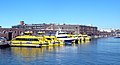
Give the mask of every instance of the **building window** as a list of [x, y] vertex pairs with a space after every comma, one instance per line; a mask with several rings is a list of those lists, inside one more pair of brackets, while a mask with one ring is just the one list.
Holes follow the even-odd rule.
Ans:
[[20, 31], [19, 34], [20, 34], [24, 32]]
[[13, 32], [16, 34], [17, 31]]
[[1, 33], [5, 34], [7, 32], [5, 30]]
[[79, 27], [74, 27], [77, 29]]

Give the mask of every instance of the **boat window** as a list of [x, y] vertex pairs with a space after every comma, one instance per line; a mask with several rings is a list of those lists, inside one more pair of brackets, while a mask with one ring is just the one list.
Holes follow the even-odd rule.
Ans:
[[120, 34], [120, 32], [117, 32], [117, 34]]
[[37, 39], [31, 39], [31, 41], [40, 41]]
[[58, 33], [59, 35], [62, 34], [69, 34], [67, 33]]
[[24, 33], [24, 35], [32, 35], [32, 33]]
[[77, 37], [81, 37], [83, 36], [79, 36]]
[[56, 37], [59, 38], [67, 38], [67, 36], [65, 37]]
[[52, 40], [50, 38], [46, 38], [48, 40]]
[[60, 32], [57, 34], [70, 34], [67, 32]]
[[14, 40], [21, 41], [40, 41], [36, 38], [17, 38]]

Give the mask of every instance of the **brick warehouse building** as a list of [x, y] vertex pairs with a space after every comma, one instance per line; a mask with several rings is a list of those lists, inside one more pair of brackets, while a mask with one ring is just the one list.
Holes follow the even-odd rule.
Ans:
[[44, 24], [46, 23], [40, 24], [24, 24], [24, 21], [20, 21], [20, 25], [16, 25], [11, 27], [14, 28], [18, 28], [23, 29], [27, 29], [40, 30], [50, 30], [54, 31], [59, 30], [59, 28], [63, 30], [61, 31], [69, 32], [73, 32], [75, 34], [80, 34], [81, 32], [81, 34], [85, 33], [89, 35], [97, 35], [98, 33], [97, 27], [93, 26], [79, 25], [63, 24], [62, 25], [56, 24]]
[[20, 23], [21, 24], [12, 26], [12, 28], [16, 28], [25, 29], [29, 29], [40, 30], [44, 30], [49, 26], [52, 24], [44, 24], [46, 23], [40, 24], [25, 24], [24, 21], [20, 21]]
[[0, 28], [0, 36], [5, 37], [9, 40], [10, 40], [15, 37], [19, 35], [20, 35], [26, 31], [32, 31], [34, 36], [35, 35], [36, 35], [37, 32], [41, 31], [45, 31], [46, 33], [53, 32], [55, 33], [57, 30], [62, 29], [62, 31], [68, 32], [72, 33], [71, 32], [74, 34], [82, 34], [86, 33], [86, 34], [94, 36], [95, 35], [99, 35], [97, 36], [102, 35], [109, 35], [110, 33], [109, 34], [106, 32], [102, 32], [98, 31], [98, 28], [94, 26], [79, 25], [64, 24], [60, 25], [61, 24], [44, 24], [46, 23], [40, 24], [24, 24], [24, 21], [20, 21], [20, 24], [18, 25], [12, 26], [12, 28]]
[[46, 32], [47, 33], [53, 32], [54, 33], [58, 30], [60, 29], [65, 32], [69, 32], [75, 34], [84, 34], [85, 33], [91, 36], [97, 35], [97, 36], [101, 35], [105, 36], [107, 35], [111, 35], [111, 33], [109, 32], [102, 31], [104, 32], [99, 31], [97, 27], [95, 26], [90, 26], [82, 25], [76, 24], [78, 25], [64, 24], [45, 24], [47, 23], [39, 24], [25, 24], [24, 21], [20, 21], [20, 24], [19, 25], [15, 25], [11, 27], [13, 28], [2, 28], [0, 25], [0, 37], [5, 37], [8, 39], [6, 40], [11, 40], [11, 39], [16, 37], [17, 36], [22, 34], [26, 31], [32, 31], [33, 33], [33, 35], [37, 35], [37, 32], [42, 31]]
[[62, 29], [62, 31], [70, 32], [74, 32], [74, 34], [84, 34], [85, 33], [89, 35], [97, 35], [98, 33], [97, 27], [93, 26], [89, 26], [81, 25], [75, 25], [65, 24], [61, 25], [51, 24], [50, 26], [45, 29], [50, 30], [57, 30]]

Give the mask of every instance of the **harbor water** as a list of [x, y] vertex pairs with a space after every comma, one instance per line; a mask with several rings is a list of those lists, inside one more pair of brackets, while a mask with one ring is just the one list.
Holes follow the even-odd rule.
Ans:
[[120, 65], [120, 38], [100, 38], [98, 39], [93, 39], [92, 41], [88, 42], [83, 42], [79, 44], [74, 45], [60, 46], [50, 47], [34, 48], [21, 47], [17, 47], [1, 48], [0, 51], [0, 65]]

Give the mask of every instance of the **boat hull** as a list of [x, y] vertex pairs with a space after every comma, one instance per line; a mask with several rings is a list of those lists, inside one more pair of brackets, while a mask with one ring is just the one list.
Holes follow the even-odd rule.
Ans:
[[120, 38], [120, 37], [114, 37], [116, 38]]
[[0, 48], [4, 48], [9, 47], [11, 46], [8, 44], [0, 44]]
[[41, 45], [31, 44], [11, 44], [12, 47], [41, 47]]
[[75, 43], [75, 40], [79, 40], [76, 38], [59, 38], [59, 40], [61, 40], [66, 44], [64, 45], [69, 45]]

